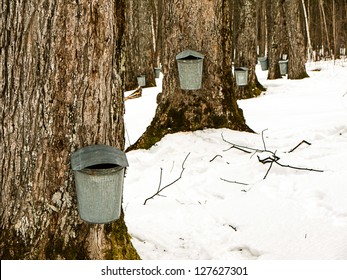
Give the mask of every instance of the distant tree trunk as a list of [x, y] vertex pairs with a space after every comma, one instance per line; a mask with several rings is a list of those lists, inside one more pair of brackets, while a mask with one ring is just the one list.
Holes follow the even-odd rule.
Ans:
[[308, 61], [311, 61], [312, 55], [312, 45], [311, 41], [310, 30], [308, 16], [306, 7], [305, 2], [304, 0], [301, 0], [302, 2], [303, 11], [305, 20], [306, 33], [307, 39], [307, 57]]
[[[233, 129], [251, 131], [245, 123], [242, 111], [238, 107], [234, 93], [232, 71], [232, 51], [231, 14], [230, 1], [208, 0], [181, 0], [179, 6], [175, 1], [164, 0], [162, 13], [163, 19], [163, 47], [162, 51], [164, 80], [163, 81], [163, 90], [154, 119], [142, 137], [130, 148], [149, 148], [166, 134], [181, 131], [192, 131], [207, 128], [219, 128], [224, 127]], [[180, 86], [176, 55], [185, 49], [191, 49], [205, 55], [203, 63], [202, 88], [197, 90], [182, 90]]]
[[161, 64], [161, 59], [162, 39], [162, 26], [161, 22], [162, 18], [162, 12], [163, 6], [162, 8], [163, 1], [161, 0], [151, 0], [153, 1], [154, 9], [154, 27], [153, 25], [154, 33], [154, 42], [155, 40], [154, 49], [154, 63], [153, 63], [155, 67], [159, 68]]
[[324, 26], [324, 31], [326, 38], [326, 42], [328, 50], [329, 53], [331, 49], [331, 47], [330, 41], [328, 28], [327, 21], [325, 11], [324, 4], [324, 0], [319, 0], [319, 6], [321, 14], [322, 25]]
[[152, 87], [156, 85], [155, 81], [154, 64], [154, 32], [153, 28], [154, 18], [154, 9], [153, 0], [126, 0], [126, 60], [125, 83], [125, 90], [130, 90], [135, 89], [138, 85], [137, 77], [144, 74], [146, 77], [146, 87]]
[[0, 45], [0, 187], [1, 194], [0, 223], [0, 259], [136, 259], [138, 256], [130, 241], [123, 215], [118, 221], [104, 225], [91, 225], [80, 220], [76, 206], [76, 196], [70, 164], [70, 156], [72, 152], [81, 147], [92, 144], [107, 144], [124, 149], [123, 109], [123, 69], [124, 57], [122, 53], [124, 28], [124, 1], [93, 1], [81, 0], [76, 2], [68, 1], [25, 1], [14, 0], [2, 2]]
[[267, 0], [268, 30], [268, 40], [269, 38], [268, 49], [269, 53], [268, 54], [269, 66], [268, 75], [268, 79], [276, 79], [281, 78], [280, 68], [278, 62], [284, 52], [284, 43], [286, 40], [286, 33], [284, 21], [283, 2], [282, 0]]
[[257, 7], [257, 30], [258, 28], [257, 35], [257, 41], [259, 49], [259, 56], [263, 57], [267, 55], [268, 54], [267, 49], [267, 18], [268, 16], [266, 10], [266, 0], [262, 0], [260, 1], [256, 1]]
[[301, 6], [300, 0], [284, 0], [285, 11], [285, 15], [287, 31], [289, 42], [289, 50], [288, 73], [288, 79], [300, 79], [308, 77], [305, 66], [306, 58], [305, 43], [304, 39], [303, 24], [303, 17], [301, 13], [300, 4]]
[[256, 20], [256, 0], [238, 0], [234, 11], [238, 16], [235, 24], [236, 42], [235, 47], [236, 51], [235, 64], [235, 68], [240, 67], [248, 67], [248, 82], [247, 86], [236, 86], [236, 98], [239, 99], [251, 98], [260, 95], [261, 91], [264, 89], [258, 81], [255, 70], [255, 67], [257, 63], [256, 41], [257, 37]]

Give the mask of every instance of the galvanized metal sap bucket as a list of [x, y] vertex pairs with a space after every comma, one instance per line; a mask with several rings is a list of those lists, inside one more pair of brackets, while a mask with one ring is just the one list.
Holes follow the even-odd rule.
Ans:
[[160, 78], [160, 76], [161, 68], [154, 68], [155, 76], [155, 78]]
[[71, 156], [71, 165], [74, 172], [76, 188], [79, 216], [85, 221], [89, 223], [98, 223], [102, 224], [111, 222], [120, 218], [123, 189], [124, 175], [125, 168], [129, 165], [125, 153], [113, 147], [105, 145], [91, 145], [80, 149], [74, 152]]
[[262, 71], [264, 71], [268, 70], [268, 58], [266, 57], [258, 57], [258, 60], [260, 63]]
[[181, 89], [186, 90], [196, 90], [201, 88], [204, 55], [198, 52], [191, 50], [185, 50], [177, 55], [176, 57], [178, 68], [180, 84]]
[[288, 74], [288, 60], [281, 60], [279, 61], [280, 73], [281, 75], [285, 75]]
[[238, 67], [237, 69], [236, 67], [234, 71], [235, 73], [236, 84], [239, 86], [246, 86], [248, 83], [248, 68], [246, 67]]
[[138, 84], [139, 86], [144, 87], [146, 86], [146, 77], [145, 75], [141, 75], [137, 77]]

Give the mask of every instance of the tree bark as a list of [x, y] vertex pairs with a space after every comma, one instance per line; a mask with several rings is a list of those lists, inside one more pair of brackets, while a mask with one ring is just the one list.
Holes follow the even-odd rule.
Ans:
[[155, 81], [154, 64], [155, 59], [154, 54], [155, 50], [154, 43], [154, 19], [155, 9], [153, 0], [126, 0], [126, 68], [125, 77], [126, 81], [125, 86], [125, 90], [134, 90], [138, 85], [137, 77], [141, 75], [145, 75], [146, 81], [146, 87], [152, 87], [156, 85]]
[[90, 225], [80, 220], [76, 206], [76, 194], [70, 164], [70, 156], [72, 152], [81, 147], [92, 144], [105, 144], [114, 146], [120, 149], [124, 148], [123, 105], [124, 60], [123, 49], [124, 15], [124, 1], [95, 1], [80, 0], [76, 2], [48, 0], [44, 1], [3, 1], [1, 5], [0, 64], [0, 183], [1, 193], [0, 224], [0, 259], [136, 259], [138, 256], [130, 241], [123, 214], [118, 221], [104, 225]]
[[287, 33], [289, 41], [289, 45], [288, 76], [289, 79], [302, 79], [308, 77], [305, 66], [306, 60], [306, 51], [304, 37], [303, 24], [303, 16], [300, 11], [303, 11], [300, 8], [300, 0], [284, 0], [285, 12], [285, 17], [286, 21]]
[[240, 67], [244, 67], [248, 68], [248, 84], [245, 86], [236, 86], [236, 99], [242, 99], [251, 98], [260, 95], [261, 91], [265, 90], [263, 86], [259, 82], [256, 75], [255, 68], [257, 63], [256, 40], [257, 36], [256, 21], [256, 0], [237, 0], [234, 11], [238, 16], [234, 26], [235, 26], [234, 31], [236, 34], [236, 42], [235, 47], [236, 51], [235, 64], [235, 68]]
[[305, 21], [306, 32], [307, 42], [307, 57], [308, 61], [311, 61], [312, 55], [312, 47], [310, 31], [309, 24], [308, 16], [306, 7], [305, 2], [306, 1], [302, 0], [302, 4]]
[[268, 56], [269, 62], [268, 79], [276, 79], [281, 78], [280, 68], [278, 62], [285, 51], [286, 33], [284, 19], [283, 5], [282, 0], [267, 0], [268, 30], [268, 40], [269, 38], [268, 49], [269, 53]]
[[[149, 148], [166, 134], [181, 131], [193, 131], [198, 129], [227, 127], [233, 129], [251, 131], [246, 124], [241, 110], [237, 105], [233, 86], [232, 61], [231, 6], [231, 1], [209, 0], [183, 0], [178, 2], [174, 1], [163, 0], [163, 18], [162, 22], [163, 40], [162, 58], [164, 79], [163, 80], [163, 90], [154, 119], [144, 134], [130, 149], [141, 148]], [[205, 57], [203, 62], [202, 85], [201, 89], [195, 90], [182, 90], [180, 86], [176, 55], [187, 48], [202, 53]]]
[[257, 1], [257, 31], [257, 44], [259, 48], [259, 53], [257, 54], [261, 57], [263, 57], [268, 55], [267, 46], [268, 39], [267, 38], [268, 34], [267, 33], [267, 17], [268, 17], [266, 9], [266, 4], [267, 0], [260, 0], [262, 1]]

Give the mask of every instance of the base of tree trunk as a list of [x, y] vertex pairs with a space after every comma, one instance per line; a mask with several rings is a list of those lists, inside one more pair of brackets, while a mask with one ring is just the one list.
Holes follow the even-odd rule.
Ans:
[[132, 244], [130, 235], [128, 234], [126, 225], [124, 221], [123, 211], [120, 219], [112, 223], [106, 224], [90, 224], [83, 222], [77, 223], [75, 232], [88, 232], [84, 235], [79, 235], [74, 238], [68, 237], [57, 229], [56, 231], [56, 225], [52, 224], [51, 227], [42, 232], [42, 235], [36, 237], [32, 244], [28, 244], [22, 236], [15, 229], [11, 228], [7, 230], [2, 230], [0, 242], [0, 258], [3, 260], [37, 259], [42, 260], [55, 260], [59, 259], [72, 260], [107, 259], [112, 260], [139, 260], [140, 258]]
[[242, 99], [246, 99], [253, 98], [258, 96], [264, 91], [266, 91], [266, 88], [260, 84], [258, 80], [257, 80], [255, 84], [254, 83], [250, 83], [245, 86], [241, 87], [240, 87], [235, 91], [236, 97], [238, 100]]
[[164, 104], [158, 107], [156, 114], [150, 125], [139, 139], [131, 146], [126, 150], [129, 151], [139, 149], [148, 149], [161, 140], [166, 135], [178, 132], [193, 131], [209, 128], [227, 128], [238, 131], [255, 132], [246, 125], [245, 123], [242, 110], [237, 106], [236, 102], [230, 107], [233, 107], [233, 113], [228, 115], [216, 115], [211, 106], [204, 100], [195, 100], [199, 106], [194, 106], [194, 103], [190, 103], [188, 97], [187, 100], [181, 101], [181, 103], [174, 106], [169, 106], [169, 104]]

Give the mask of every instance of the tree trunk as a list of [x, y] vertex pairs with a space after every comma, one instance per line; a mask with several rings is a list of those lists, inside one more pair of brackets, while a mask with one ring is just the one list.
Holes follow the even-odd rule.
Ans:
[[161, 25], [162, 17], [163, 1], [161, 0], [152, 0], [154, 8], [154, 42], [155, 40], [154, 49], [154, 61], [153, 63], [155, 67], [159, 68], [161, 65], [161, 59], [162, 39], [162, 23]]
[[326, 38], [326, 42], [328, 50], [329, 53], [331, 50], [331, 46], [330, 42], [329, 33], [328, 29], [326, 16], [325, 13], [324, 4], [324, 0], [319, 0], [319, 5], [321, 13], [322, 18], [321, 16], [322, 23], [324, 27], [324, 31]]
[[236, 42], [235, 47], [236, 51], [235, 64], [235, 68], [242, 67], [248, 68], [248, 84], [245, 86], [236, 86], [236, 99], [242, 99], [251, 98], [260, 95], [261, 91], [265, 90], [258, 81], [255, 70], [255, 67], [257, 63], [256, 40], [257, 36], [256, 21], [256, 0], [239, 0], [235, 6], [234, 13], [239, 15], [235, 24]]
[[[163, 0], [163, 41], [162, 58], [164, 79], [163, 80], [163, 90], [154, 119], [142, 137], [130, 148], [149, 148], [166, 134], [181, 131], [192, 131], [207, 128], [218, 128], [225, 127], [233, 129], [251, 131], [245, 123], [242, 112], [238, 107], [234, 93], [232, 70], [232, 45], [230, 1], [208, 0], [181, 0], [178, 5], [175, 1]], [[193, 90], [181, 90], [176, 55], [186, 49], [190, 49], [206, 55], [203, 61], [202, 84], [201, 89]]]
[[126, 0], [126, 61], [125, 84], [125, 90], [130, 90], [135, 89], [138, 85], [137, 77], [145, 74], [146, 87], [152, 87], [156, 85], [155, 81], [154, 64], [155, 59], [154, 56], [154, 12], [155, 14], [153, 0]]
[[286, 33], [284, 19], [283, 5], [282, 0], [267, 0], [268, 29], [268, 34], [269, 38], [268, 49], [269, 53], [268, 56], [269, 62], [268, 79], [276, 79], [281, 78], [280, 68], [278, 62], [285, 51]]
[[94, 1], [81, 0], [76, 2], [68, 1], [24, 1], [12, 0], [1, 3], [0, 66], [0, 178], [1, 198], [0, 221], [0, 259], [136, 259], [138, 256], [130, 241], [123, 215], [118, 221], [109, 224], [91, 225], [79, 219], [76, 204], [76, 196], [70, 164], [70, 154], [77, 149], [90, 144], [106, 144], [124, 149], [123, 106], [123, 66], [124, 57], [122, 53], [124, 25], [124, 1]]
[[303, 11], [305, 20], [306, 33], [307, 39], [307, 57], [308, 61], [311, 61], [312, 55], [312, 46], [310, 32], [308, 16], [306, 7], [305, 2], [304, 0], [301, 0], [302, 2]]
[[284, 0], [285, 12], [285, 17], [286, 21], [287, 33], [289, 41], [289, 50], [288, 73], [288, 79], [302, 79], [308, 77], [308, 75], [305, 68], [306, 56], [303, 27], [303, 16], [300, 12], [300, 0]]
[[266, 10], [266, 0], [262, 0], [260, 1], [256, 1], [257, 7], [257, 44], [259, 48], [258, 56], [262, 57], [267, 56], [268, 53], [267, 48], [267, 18], [268, 16]]

